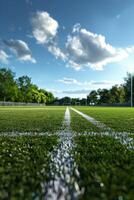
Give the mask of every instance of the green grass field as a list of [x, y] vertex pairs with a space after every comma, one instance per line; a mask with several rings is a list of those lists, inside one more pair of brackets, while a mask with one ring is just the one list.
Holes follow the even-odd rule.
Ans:
[[38, 198], [39, 199], [43, 199], [44, 193], [44, 184], [49, 181], [50, 177], [49, 175], [49, 171], [50, 153], [53, 149], [57, 142], [57, 136], [33, 137], [35, 136], [21, 136], [19, 137], [0, 137], [0, 199], [34, 199]]
[[78, 115], [78, 114], [71, 110], [71, 127], [73, 131], [77, 133], [90, 132], [100, 132], [101, 130], [91, 123], [85, 120], [83, 117]]
[[99, 137], [101, 136], [76, 136], [75, 139], [76, 146], [74, 150], [75, 159], [79, 167], [79, 171], [81, 175], [80, 181], [79, 182], [80, 186], [85, 188], [85, 193], [81, 199], [86, 200], [90, 199], [99, 200], [108, 200], [121, 199], [132, 200], [134, 196], [134, 190], [131, 188], [134, 188], [134, 151], [130, 151], [116, 140], [107, 136]]
[[64, 117], [65, 107], [0, 107], [0, 132], [50, 132], [52, 133], [60, 129], [62, 122], [62, 121]]
[[109, 127], [114, 129], [119, 132], [123, 132], [123, 131], [127, 132], [131, 132], [134, 133], [134, 108], [130, 108], [114, 107], [75, 107], [75, 108], [88, 115], [89, 115], [97, 120], [104, 123]]
[[[60, 136], [56, 133], [64, 133], [63, 127], [64, 129], [63, 123], [66, 107], [53, 107], [50, 106], [46, 107], [0, 107], [0, 190], [0, 199], [22, 200], [23, 199], [44, 199], [45, 192], [44, 189], [44, 185], [51, 180], [50, 173], [51, 154], [58, 146], [60, 142]], [[78, 182], [80, 188], [84, 188], [84, 193], [79, 199], [86, 200], [90, 199], [97, 200], [133, 200], [134, 194], [134, 149], [127, 149], [127, 145], [122, 144], [119, 140], [109, 136], [102, 136], [100, 133], [104, 131], [97, 127], [72, 110], [70, 110], [70, 132], [73, 136], [73, 147], [70, 151], [70, 155], [72, 155], [78, 167], [80, 175]], [[134, 138], [134, 109], [126, 108], [82, 107], [75, 107], [75, 108], [114, 129], [118, 132], [126, 132], [131, 133], [130, 137], [133, 144]], [[27, 136], [16, 136], [20, 133], [28, 133], [32, 134]], [[40, 136], [39, 133], [52, 133], [52, 135], [48, 135]], [[98, 135], [89, 135], [94, 132]], [[17, 135], [10, 137], [12, 133]], [[88, 135], [83, 135], [86, 131]], [[38, 133], [33, 136], [32, 133]], [[4, 136], [7, 132], [9, 135]]]

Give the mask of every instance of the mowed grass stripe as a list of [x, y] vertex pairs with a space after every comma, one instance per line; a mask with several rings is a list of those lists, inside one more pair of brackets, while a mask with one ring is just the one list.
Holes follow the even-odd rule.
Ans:
[[60, 129], [64, 116], [65, 111], [65, 107], [0, 107], [0, 132], [49, 132], [53, 133], [58, 130]]
[[101, 122], [102, 122], [109, 127], [115, 130], [115, 131], [122, 132], [129, 132], [134, 133], [134, 108], [130, 108], [114, 107], [75, 107], [75, 108], [84, 113], [92, 117]]

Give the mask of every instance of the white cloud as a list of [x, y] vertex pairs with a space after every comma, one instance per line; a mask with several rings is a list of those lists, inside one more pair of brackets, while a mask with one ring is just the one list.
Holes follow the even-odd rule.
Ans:
[[[60, 82], [66, 85], [67, 85], [67, 89], [63, 90], [51, 89], [47, 89], [47, 90], [52, 92], [54, 95], [59, 97], [60, 98], [67, 96], [74, 98], [84, 98], [89, 94], [91, 90], [104, 89], [104, 88], [109, 89], [114, 85], [116, 84], [118, 85], [122, 83], [123, 83], [123, 79], [122, 81], [111, 80], [93, 81], [94, 80], [88, 81], [82, 81], [72, 78], [65, 77], [56, 81]], [[74, 88], [76, 89], [72, 89], [72, 87]]]
[[117, 81], [113, 80], [109, 81], [110, 80], [95, 81], [90, 80], [92, 81], [80, 81], [73, 78], [64, 77], [64, 78], [58, 80], [58, 82], [60, 82], [67, 85], [75, 85], [84, 87], [99, 88], [99, 87], [102, 88], [106, 87], [108, 88], [116, 84], [118, 85], [122, 83], [121, 81]]
[[68, 84], [71, 85], [69, 84], [81, 85], [81, 82], [77, 81], [76, 79], [64, 77], [64, 78], [58, 80], [58, 82], [65, 83], [63, 84]]
[[32, 56], [31, 50], [29, 48], [27, 44], [28, 43], [23, 42], [25, 41], [19, 40], [15, 40], [11, 39], [9, 40], [5, 40], [4, 43], [8, 48], [9, 46], [9, 48], [16, 56], [18, 60], [23, 61], [28, 61], [34, 63], [36, 63], [36, 61]]
[[85, 66], [93, 68], [93, 69], [102, 70], [105, 65], [112, 62], [119, 61], [127, 57], [128, 55], [128, 51], [119, 48], [115, 48], [106, 42], [105, 38], [103, 35], [99, 35], [86, 30], [87, 29], [80, 29], [80, 27], [75, 25], [73, 29], [73, 35], [68, 37], [66, 44], [67, 54], [69, 62], [69, 65], [73, 67], [74, 69], [78, 70], [84, 67]]
[[84, 98], [89, 94], [90, 90], [88, 89], [80, 89], [76, 90], [78, 89], [74, 90], [68, 90], [70, 89], [66, 90], [63, 90], [49, 89], [47, 87], [47, 91], [49, 91], [53, 93], [53, 94], [59, 98], [61, 98], [67, 96], [71, 97], [72, 98]]
[[63, 60], [64, 61], [66, 60], [66, 56], [61, 50], [58, 46], [56, 41], [58, 29], [59, 26], [57, 21], [50, 16], [49, 13], [43, 11], [41, 12], [38, 11], [34, 16], [32, 19], [32, 23], [33, 29], [32, 34], [33, 32], [33, 37], [36, 39], [37, 43], [44, 45], [48, 48], [48, 51], [52, 53], [56, 58], [59, 58]]
[[78, 90], [66, 90], [61, 92], [64, 94], [77, 94], [81, 95], [82, 94], [87, 94], [85, 95], [89, 94], [90, 90], [88, 89], [82, 89]]
[[0, 50], [0, 62], [5, 63], [3, 64], [7, 64], [8, 63], [9, 55], [6, 54], [8, 53], [4, 52], [6, 51]]
[[38, 11], [34, 17], [32, 19], [33, 32], [32, 30], [33, 35], [37, 41], [38, 43], [43, 44], [48, 44], [52, 42], [53, 42], [53, 41], [56, 36], [58, 28], [59, 27], [58, 22], [51, 17], [50, 17], [49, 13], [45, 12], [40, 12]]
[[80, 24], [78, 23], [74, 25], [71, 35], [68, 36], [65, 45], [64, 51], [60, 49], [60, 48], [57, 42], [59, 25], [57, 21], [51, 17], [49, 13], [42, 11], [38, 11], [33, 17], [31, 21], [32, 21], [32, 28], [33, 26], [32, 34], [38, 43], [46, 46], [49, 52], [53, 54], [56, 58], [59, 58], [65, 62], [67, 67], [71, 67], [76, 70], [78, 70], [82, 69], [86, 67], [89, 67], [95, 70], [103, 70], [103, 67], [109, 63], [116, 62], [118, 62], [128, 57], [130, 53], [134, 52], [134, 47], [126, 48], [127, 49], [120, 48], [116, 48], [106, 42], [105, 36], [104, 36], [100, 34], [93, 33], [85, 29], [82, 29]]
[[36, 63], [35, 57], [34, 59], [30, 54], [28, 55], [24, 55], [18, 59], [21, 61], [28, 61], [34, 63]]
[[133, 53], [134, 51], [134, 46], [130, 47], [127, 47], [126, 50], [128, 53]]
[[79, 32], [79, 31], [81, 27], [82, 26], [78, 23], [76, 23], [73, 27], [72, 33]]
[[59, 58], [64, 61], [66, 61], [67, 57], [66, 56], [57, 45], [53, 44], [55, 45], [49, 45], [48, 47], [48, 51], [52, 53], [56, 58], [56, 59]]

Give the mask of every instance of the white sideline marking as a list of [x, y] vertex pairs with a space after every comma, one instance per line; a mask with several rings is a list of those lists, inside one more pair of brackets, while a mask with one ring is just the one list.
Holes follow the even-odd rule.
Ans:
[[114, 137], [114, 138], [119, 140], [121, 144], [125, 145], [127, 148], [131, 150], [132, 149], [134, 149], [134, 147], [133, 138], [130, 138], [129, 135], [131, 133], [123, 132], [117, 132], [112, 129], [99, 121], [98, 121], [91, 117], [71, 107], [71, 111], [72, 110], [83, 117], [84, 118], [88, 121], [95, 125], [97, 127], [103, 129], [103, 132], [96, 133], [94, 132], [87, 133], [85, 134], [96, 135], [105, 135], [109, 136]]
[[73, 143], [72, 138], [73, 140], [73, 134], [71, 133], [70, 124], [70, 112], [68, 107], [67, 106], [65, 113], [63, 124], [63, 131], [58, 133], [60, 139], [59, 143], [57, 147], [51, 155], [50, 172], [52, 179], [45, 186], [46, 193], [45, 198], [47, 200], [61, 200], [78, 199], [79, 196], [84, 193], [83, 187], [81, 190], [78, 184], [78, 180], [80, 175], [76, 164], [70, 152], [71, 151], [73, 147]]
[[19, 132], [15, 131], [17, 132], [0, 132], [0, 137], [8, 137], [6, 136], [10, 137], [14, 137], [27, 136], [52, 136], [56, 135], [56, 133], [44, 132]]
[[71, 120], [70, 115], [70, 111], [68, 107], [67, 106], [65, 113], [64, 120], [63, 124], [64, 123], [67, 129], [68, 127], [70, 130], [70, 124]]
[[104, 124], [99, 121], [98, 121], [91, 117], [75, 109], [71, 107], [70, 109], [74, 111], [75, 112], [80, 115], [88, 121], [95, 125], [97, 127], [104, 130], [105, 131], [111, 131], [113, 130], [109, 127], [108, 127]]
[[127, 149], [132, 150], [134, 150], [134, 139], [130, 137], [129, 136], [130, 133], [124, 132], [84, 132], [82, 133], [75, 133], [75, 136], [79, 136], [83, 135], [86, 136], [88, 135], [93, 136], [97, 136], [95, 135], [100, 136], [108, 136], [113, 138], [119, 140], [119, 142], [123, 145], [125, 145]]

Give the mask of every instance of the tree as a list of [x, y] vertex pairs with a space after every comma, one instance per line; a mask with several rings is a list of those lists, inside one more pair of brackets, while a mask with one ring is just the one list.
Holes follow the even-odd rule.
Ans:
[[46, 103], [46, 97], [44, 93], [39, 90], [38, 90], [34, 88], [32, 90], [32, 102], [35, 103]]
[[[123, 86], [124, 86], [125, 92], [125, 98], [126, 102], [130, 102], [131, 100], [131, 74], [129, 73], [127, 73], [127, 77], [125, 78], [125, 82]], [[134, 75], [132, 75], [133, 85], [133, 98], [134, 96]], [[134, 104], [134, 99], [133, 102]]]
[[[31, 80], [32, 79], [27, 76], [21, 76], [23, 77], [19, 77], [17, 80], [17, 84], [20, 91], [20, 99], [21, 97], [20, 101], [25, 102], [32, 102], [32, 97], [33, 99], [32, 94], [32, 90], [34, 86], [33, 84], [32, 86]], [[35, 86], [36, 88], [38, 87], [36, 86]]]
[[15, 101], [17, 98], [18, 93], [18, 89], [15, 80], [14, 82], [14, 78], [15, 74], [9, 69], [1, 68], [0, 71], [0, 100], [5, 101]]
[[98, 101], [99, 104], [106, 103], [110, 103], [110, 93], [108, 89], [98, 89], [97, 91], [99, 100]]
[[87, 99], [86, 98], [82, 98], [80, 101], [80, 105], [87, 105]]
[[80, 104], [80, 99], [78, 98], [71, 98], [71, 105], [76, 105]]
[[122, 85], [120, 86], [117, 85], [113, 86], [110, 90], [110, 103], [125, 103], [125, 91], [123, 86]]
[[15, 80], [15, 74], [9, 69], [1, 68], [0, 71], [0, 100], [3, 101], [9, 101], [24, 102], [29, 103], [27, 102], [42, 103], [48, 103], [48, 104], [52, 103], [55, 99], [54, 95], [50, 92], [47, 91], [43, 89], [39, 89], [36, 85], [31, 82], [31, 78], [27, 76], [22, 76]]
[[[50, 104], [54, 102], [55, 100], [55, 99], [54, 95], [50, 92], [47, 91], [43, 89], [38, 90], [43, 94], [44, 94], [44, 97], [42, 95], [42, 98], [46, 98], [45, 99], [45, 103]], [[43, 99], [42, 101], [44, 101]]]
[[64, 97], [59, 100], [60, 105], [64, 105], [71, 104], [71, 98], [69, 97]]
[[93, 105], [98, 103], [98, 95], [97, 91], [93, 90], [92, 90], [87, 97], [87, 101], [88, 105], [90, 104], [91, 105], [92, 104]]

